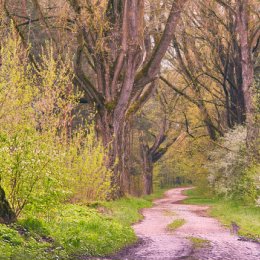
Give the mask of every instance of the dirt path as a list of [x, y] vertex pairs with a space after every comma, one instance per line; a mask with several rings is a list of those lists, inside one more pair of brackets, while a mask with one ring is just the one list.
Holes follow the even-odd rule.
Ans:
[[[156, 200], [154, 207], [143, 210], [144, 220], [133, 227], [141, 242], [136, 246], [124, 251], [120, 255], [112, 259], [125, 260], [168, 260], [172, 259], [201, 260], [260, 260], [260, 245], [256, 243], [250, 242], [240, 241], [238, 237], [231, 234], [229, 230], [221, 226], [219, 222], [212, 218], [208, 217], [204, 214], [208, 207], [204, 206], [178, 204], [178, 202], [186, 198], [182, 193], [186, 188], [176, 188], [168, 191], [163, 199]], [[176, 219], [184, 219], [186, 224], [172, 232], [167, 231], [167, 225]], [[201, 248], [196, 243], [192, 242], [191, 237], [195, 238], [195, 241], [205, 242]]]

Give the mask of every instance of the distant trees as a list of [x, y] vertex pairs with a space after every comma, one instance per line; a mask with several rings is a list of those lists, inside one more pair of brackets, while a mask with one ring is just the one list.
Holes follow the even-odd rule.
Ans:
[[[172, 83], [170, 78], [160, 77], [163, 82], [198, 107], [201, 112], [202, 119], [212, 140], [216, 140], [218, 136], [222, 136], [225, 130], [233, 127], [238, 124], [243, 124], [247, 123], [248, 127], [249, 139], [248, 143], [255, 143], [258, 135], [255, 125], [256, 116], [254, 94], [255, 96], [253, 83], [254, 73], [254, 64], [259, 51], [259, 31], [257, 23], [258, 19], [255, 10], [256, 6], [254, 1], [196, 1], [196, 6], [191, 3], [192, 8], [186, 10], [182, 17], [182, 21], [178, 26], [168, 57], [174, 68], [182, 78], [182, 91], [180, 87], [176, 88], [176, 82]], [[171, 69], [169, 69], [169, 73], [165, 73], [170, 77]]]
[[[172, 117], [177, 118], [177, 113], [172, 115], [176, 106], [179, 101], [177, 95], [170, 95], [166, 96], [169, 91], [156, 90], [158, 91], [156, 92], [148, 103], [141, 111], [142, 113], [137, 117], [138, 125], [140, 152], [140, 162], [142, 166], [143, 190], [143, 194], [151, 194], [153, 191], [153, 172], [154, 166], [166, 153], [179, 138], [184, 135], [186, 130], [183, 122], [176, 122], [172, 121]], [[150, 112], [153, 107], [156, 107], [157, 112]]]

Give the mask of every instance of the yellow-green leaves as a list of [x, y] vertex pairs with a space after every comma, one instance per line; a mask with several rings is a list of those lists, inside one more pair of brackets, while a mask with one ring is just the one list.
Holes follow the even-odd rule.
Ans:
[[24, 49], [19, 38], [12, 31], [7, 38], [1, 41], [0, 57], [1, 59], [0, 72], [0, 180], [12, 208], [18, 216], [25, 208], [36, 213], [47, 214], [58, 201], [69, 198], [78, 201], [105, 199], [110, 190], [110, 181], [111, 173], [105, 166], [106, 151], [96, 138], [93, 126], [82, 125], [73, 130], [73, 119], [76, 114], [80, 94], [77, 94], [72, 83], [73, 77], [70, 60], [55, 53], [51, 44], [47, 43], [41, 54], [37, 59], [37, 67], [28, 60], [28, 50]]

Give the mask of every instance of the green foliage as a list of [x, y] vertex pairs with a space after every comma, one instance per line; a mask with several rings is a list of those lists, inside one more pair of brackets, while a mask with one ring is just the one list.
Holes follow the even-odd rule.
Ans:
[[167, 229], [170, 231], [174, 231], [184, 225], [186, 221], [183, 219], [175, 219], [173, 222], [167, 225]]
[[125, 226], [129, 226], [143, 218], [141, 214], [140, 215], [140, 210], [144, 208], [148, 208], [152, 206], [153, 205], [152, 201], [159, 198], [163, 197], [164, 193], [165, 193], [166, 189], [156, 189], [154, 193], [153, 194], [144, 196], [140, 198], [132, 197], [126, 197], [113, 201], [108, 201], [100, 203], [101, 209], [104, 207], [104, 213], [109, 216], [113, 216], [113, 219], [117, 220], [120, 223]]
[[142, 218], [139, 212], [141, 208], [153, 206], [150, 200], [139, 198], [130, 197], [121, 199], [116, 201], [91, 203], [88, 207], [84, 205], [60, 204], [56, 205], [54, 214], [52, 212], [52, 218], [30, 216], [26, 216], [18, 222], [18, 224], [11, 227], [0, 225], [0, 250], [4, 252], [0, 257], [0, 260], [15, 259], [23, 260], [32, 259], [38, 260], [69, 259], [79, 255], [88, 255], [101, 256], [113, 253], [137, 240], [131, 225]]
[[61, 244], [69, 254], [103, 255], [111, 253], [134, 241], [135, 237], [133, 230], [128, 226], [124, 226], [112, 218], [109, 218], [98, 213], [96, 210], [88, 208], [84, 206], [72, 205], [61, 206], [59, 210], [59, 215], [52, 221], [48, 224], [50, 228], [51, 237]]
[[252, 165], [251, 167], [245, 169], [241, 172], [239, 177], [235, 182], [233, 186], [233, 199], [238, 199], [242, 201], [247, 204], [249, 204], [256, 201], [260, 194], [260, 187], [257, 187], [257, 179], [260, 175], [259, 170], [260, 172], [260, 164], [256, 165]]
[[1, 254], [0, 256], [0, 260], [24, 260], [28, 259], [43, 260], [65, 259], [65, 253], [61, 251], [49, 243], [42, 240], [35, 239], [35, 237], [40, 238], [32, 233], [27, 232], [26, 234], [18, 231], [9, 227], [0, 224], [0, 250]]
[[210, 161], [206, 164], [209, 171], [209, 177], [208, 177], [210, 184], [213, 189], [218, 195], [233, 199], [242, 201], [246, 203], [254, 203], [257, 198], [257, 190], [255, 178], [257, 172], [254, 170], [255, 166], [251, 166], [248, 159], [247, 154], [245, 151], [246, 130], [244, 126], [239, 126], [234, 129], [227, 132], [221, 141], [221, 145], [217, 148], [210, 152]]
[[53, 47], [47, 43], [40, 56], [36, 66], [31, 64], [28, 58], [28, 51], [23, 48], [21, 42], [13, 30], [8, 37], [2, 39], [0, 54], [2, 63], [0, 69], [0, 180], [12, 208], [18, 217], [24, 210], [36, 214], [50, 214], [54, 205], [68, 198], [72, 200], [88, 200], [105, 199], [110, 191], [110, 184], [111, 172], [105, 166], [106, 151], [96, 138], [93, 125], [81, 126], [85, 128], [72, 129], [72, 124], [80, 95], [76, 95], [72, 84], [73, 76], [70, 66], [70, 62], [67, 57], [62, 57], [54, 53]]
[[143, 196], [144, 199], [149, 201], [151, 202], [156, 199], [161, 198], [163, 198], [165, 193], [168, 189], [169, 188], [160, 188], [157, 186], [156, 185], [152, 194]]
[[228, 226], [231, 227], [231, 222], [234, 222], [240, 227], [239, 234], [246, 237], [253, 238], [260, 241], [260, 225], [259, 221], [260, 217], [260, 208], [256, 206], [250, 205], [252, 206], [246, 206], [237, 202], [231, 201], [219, 201], [214, 206], [211, 211], [211, 215], [218, 218], [221, 221]]
[[79, 131], [76, 136], [75, 145], [70, 148], [71, 164], [69, 169], [73, 175], [74, 172], [73, 178], [71, 181], [73, 185], [73, 196], [72, 201], [82, 201], [103, 200], [107, 199], [108, 195], [112, 191], [110, 181], [112, 175], [112, 171], [107, 168], [104, 163], [106, 159], [106, 151], [100, 141], [97, 140], [93, 124], [88, 127], [88, 134], [85, 136], [83, 131]]
[[205, 167], [205, 163], [208, 157], [207, 152], [211, 148], [212, 144], [210, 144], [208, 138], [192, 139], [187, 137], [181, 141], [181, 144], [174, 144], [169, 150], [165, 156], [155, 165], [154, 176], [155, 181], [158, 187], [163, 187], [186, 186], [191, 184], [198, 185], [203, 185], [208, 182], [207, 179], [207, 170]]
[[23, 242], [22, 238], [19, 235], [17, 231], [11, 229], [6, 226], [0, 224], [0, 237], [1, 241], [3, 241], [9, 244], [14, 246], [21, 245]]
[[39, 234], [41, 236], [46, 236], [50, 235], [50, 233], [45, 222], [40, 219], [37, 219], [32, 217], [28, 217], [28, 218], [20, 220], [19, 223], [21, 225], [27, 230], [30, 232], [33, 232]]
[[[0, 225], [0, 245], [1, 253], [5, 247], [5, 253], [1, 255], [0, 259], [29, 259], [26, 257], [31, 257], [34, 259], [65, 259], [69, 258], [69, 255], [104, 255], [112, 253], [129, 244], [136, 240], [135, 234], [129, 225], [123, 225], [112, 217], [103, 216], [96, 211], [85, 206], [73, 205], [69, 204], [65, 206], [61, 205], [57, 212], [58, 214], [49, 223], [41, 219], [36, 219], [31, 217], [24, 219], [19, 222], [19, 226], [12, 228]], [[18, 228], [19, 232], [14, 229]]]

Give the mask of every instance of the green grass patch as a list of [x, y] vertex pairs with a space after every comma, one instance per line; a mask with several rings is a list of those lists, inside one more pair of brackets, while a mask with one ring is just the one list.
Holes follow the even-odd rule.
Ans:
[[214, 204], [218, 202], [218, 199], [214, 197], [211, 193], [203, 191], [199, 189], [195, 188], [195, 189], [186, 190], [182, 193], [188, 196], [188, 198], [184, 200], [184, 203], [187, 204], [204, 205], [209, 205]]
[[225, 225], [231, 228], [231, 222], [235, 222], [240, 228], [238, 232], [240, 235], [260, 241], [260, 207], [252, 205], [247, 205], [240, 203], [237, 201], [226, 200], [222, 198], [217, 198], [213, 196], [208, 194], [204, 194], [204, 193], [197, 189], [192, 189], [194, 190], [189, 190], [184, 193], [189, 197], [183, 202], [189, 204], [207, 205], [211, 206], [209, 212], [210, 216], [216, 217], [218, 219]]
[[196, 237], [187, 237], [187, 239], [189, 239], [192, 243], [193, 248], [196, 248], [194, 249], [199, 248], [206, 247], [210, 245], [210, 241], [208, 240]]
[[108, 213], [104, 213], [123, 225], [128, 226], [142, 219], [142, 215], [140, 214], [140, 210], [144, 208], [147, 208], [152, 206], [152, 202], [147, 200], [143, 198], [138, 198], [130, 197], [126, 198], [123, 198], [115, 201], [107, 202], [103, 202], [101, 205], [108, 209]]
[[147, 195], [143, 197], [146, 200], [151, 202], [156, 199], [160, 199], [160, 198], [164, 197], [164, 193], [168, 190], [170, 189], [168, 188], [159, 189], [161, 188], [155, 188], [154, 192], [150, 195]]
[[97, 202], [86, 205], [67, 204], [57, 205], [55, 209], [51, 209], [51, 216], [45, 217], [42, 215], [34, 216], [26, 214], [13, 226], [0, 225], [0, 260], [26, 260], [30, 259], [39, 260], [58, 260], [76, 259], [78, 255], [99, 256], [103, 256], [111, 254], [130, 244], [134, 243], [137, 239], [130, 225], [142, 219], [142, 215], [140, 213], [140, 209], [152, 206], [152, 199], [162, 195], [165, 191], [157, 191], [156, 195], [148, 196], [141, 198], [127, 197], [115, 201], [105, 202]]
[[183, 219], [177, 219], [175, 220], [171, 223], [167, 225], [167, 230], [172, 231], [174, 231], [184, 225], [186, 221]]

